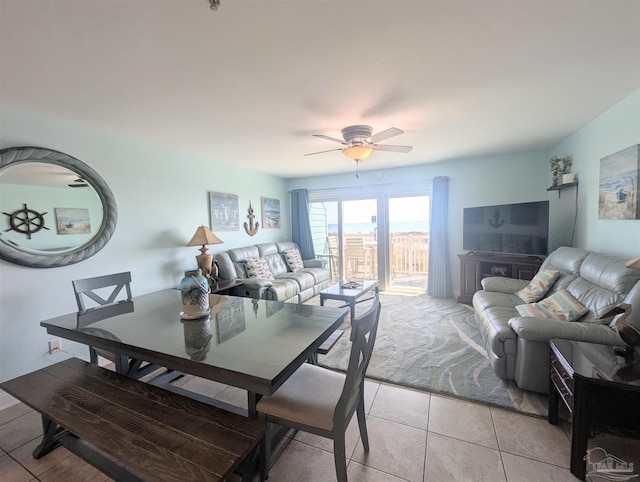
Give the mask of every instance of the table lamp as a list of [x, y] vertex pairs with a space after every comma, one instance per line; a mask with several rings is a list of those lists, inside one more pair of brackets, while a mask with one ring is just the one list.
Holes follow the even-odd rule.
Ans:
[[[192, 238], [186, 246], [196, 246], [203, 245], [200, 249], [201, 253], [200, 255], [196, 256], [197, 263], [203, 274], [206, 278], [212, 278], [213, 259], [213, 255], [207, 253], [207, 249], [206, 245], [217, 244], [222, 244], [223, 242], [218, 237], [213, 234], [207, 226], [201, 225], [196, 231]], [[215, 273], [213, 277], [217, 277], [217, 273]]]

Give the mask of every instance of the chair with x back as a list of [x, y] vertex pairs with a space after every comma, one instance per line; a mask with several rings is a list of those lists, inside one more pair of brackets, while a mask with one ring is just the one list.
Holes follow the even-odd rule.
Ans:
[[[134, 307], [130, 288], [131, 276], [130, 271], [72, 281], [78, 308], [78, 328], [90, 330], [87, 326], [104, 319], [133, 311]], [[156, 365], [146, 365], [140, 371], [141, 360], [130, 360], [125, 356], [114, 353], [96, 349], [90, 346], [90, 362], [98, 365], [98, 355], [108, 359], [114, 362], [119, 373], [134, 375], [139, 378], [157, 369]]]
[[[364, 314], [353, 321], [351, 331], [351, 349], [347, 373], [343, 374], [308, 363], [303, 364], [273, 395], [264, 397], [257, 403], [257, 411], [267, 422], [274, 423], [333, 439], [334, 443], [334, 459], [338, 482], [347, 482], [345, 438], [346, 429], [354, 413], [356, 413], [364, 450], [369, 452], [369, 446], [364, 405], [364, 387], [365, 373], [369, 363], [374, 346], [381, 307], [377, 292], [374, 297], [373, 306]], [[263, 480], [267, 477], [267, 473], [270, 462], [270, 448], [268, 440], [264, 445], [262, 474]]]

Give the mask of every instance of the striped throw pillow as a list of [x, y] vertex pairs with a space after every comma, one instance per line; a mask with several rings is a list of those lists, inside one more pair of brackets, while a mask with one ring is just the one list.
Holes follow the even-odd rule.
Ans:
[[515, 308], [521, 316], [529, 316], [553, 319], [561, 321], [576, 321], [588, 312], [589, 310], [571, 295], [568, 291], [563, 289], [543, 300], [537, 303], [518, 305]]
[[290, 249], [283, 251], [284, 258], [289, 268], [292, 272], [296, 272], [304, 268], [304, 264], [300, 254], [297, 249]]
[[248, 278], [262, 278], [270, 280], [274, 280], [274, 277], [270, 270], [266, 260], [263, 258], [248, 258], [244, 263]]
[[559, 271], [555, 270], [541, 269], [534, 277], [526, 287], [516, 292], [514, 294], [527, 303], [533, 303], [539, 301], [548, 292], [559, 276]]

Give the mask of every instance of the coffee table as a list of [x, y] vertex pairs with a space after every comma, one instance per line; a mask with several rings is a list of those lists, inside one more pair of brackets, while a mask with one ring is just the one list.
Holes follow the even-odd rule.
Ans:
[[[374, 289], [377, 294], [380, 281], [371, 279], [369, 280], [360, 280], [356, 282], [347, 282], [337, 283], [320, 292], [320, 306], [324, 306], [324, 302], [329, 299], [343, 301], [347, 304], [340, 307], [349, 306], [351, 322], [353, 322], [355, 315], [355, 304], [369, 300], [370, 298], [359, 300], [364, 294]], [[349, 283], [354, 283], [353, 287], [344, 287]]]

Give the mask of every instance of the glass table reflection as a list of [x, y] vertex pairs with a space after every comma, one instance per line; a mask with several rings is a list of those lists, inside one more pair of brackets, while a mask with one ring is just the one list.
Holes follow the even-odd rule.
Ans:
[[314, 353], [321, 344], [341, 325], [347, 312], [344, 308], [332, 308], [210, 294], [210, 317], [194, 320], [180, 320], [181, 300], [179, 291], [169, 289], [134, 297], [134, 310], [78, 328], [77, 313], [72, 313], [40, 322], [49, 334], [166, 367], [168, 369], [205, 378], [247, 390], [248, 396], [249, 416], [256, 416], [255, 405], [260, 396], [271, 394]]

